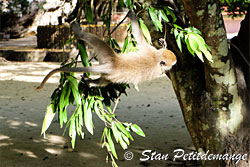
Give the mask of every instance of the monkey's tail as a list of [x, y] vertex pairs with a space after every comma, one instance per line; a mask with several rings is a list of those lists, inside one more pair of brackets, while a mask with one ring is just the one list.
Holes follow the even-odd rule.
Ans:
[[49, 72], [38, 87], [35, 89], [40, 90], [42, 89], [49, 78], [56, 73], [61, 72], [83, 72], [81, 73], [86, 72], [92, 72], [105, 73], [107, 72], [104, 72], [102, 68], [104, 67], [101, 64], [100, 66], [90, 67], [80, 67], [72, 68], [64, 67], [55, 69]]

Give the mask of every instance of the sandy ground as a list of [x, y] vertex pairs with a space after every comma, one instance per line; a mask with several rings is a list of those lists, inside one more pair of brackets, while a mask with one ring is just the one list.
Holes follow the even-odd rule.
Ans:
[[[34, 89], [47, 73], [51, 69], [59, 66], [59, 63], [8, 62], [0, 64], [0, 167], [42, 167], [53, 166], [68, 167], [72, 166], [95, 167], [102, 167], [111, 166], [111, 164], [106, 164], [105, 159], [107, 154], [106, 150], [101, 148], [99, 144], [104, 123], [95, 116], [94, 121], [95, 128], [93, 136], [84, 129], [86, 133], [86, 137], [83, 141], [78, 137], [76, 143], [76, 149], [71, 149], [70, 139], [67, 135], [62, 136], [63, 131], [60, 127], [58, 122], [54, 121], [48, 131], [46, 140], [40, 134], [45, 109], [50, 100], [50, 96], [52, 92], [56, 87], [58, 82], [58, 75], [50, 79], [45, 89], [38, 93]], [[133, 135], [135, 140], [130, 146], [128, 150], [134, 153], [134, 158], [129, 161], [125, 160], [124, 155], [125, 151], [117, 144], [116, 147], [119, 158], [117, 162], [120, 167], [135, 167], [148, 166], [152, 167], [169, 166], [194, 166], [191, 162], [177, 161], [179, 162], [163, 161], [152, 161], [140, 162], [139, 158], [143, 158], [142, 153], [143, 150], [154, 150], [160, 153], [167, 154], [172, 154], [176, 148], [181, 148], [188, 152], [194, 149], [192, 142], [184, 123], [181, 111], [170, 82], [166, 77], [161, 77], [151, 82], [147, 82], [139, 85], [140, 93], [133, 88], [128, 90], [128, 96], [122, 96], [117, 111], [118, 119], [125, 121], [132, 122], [140, 125], [146, 134], [145, 138]]]

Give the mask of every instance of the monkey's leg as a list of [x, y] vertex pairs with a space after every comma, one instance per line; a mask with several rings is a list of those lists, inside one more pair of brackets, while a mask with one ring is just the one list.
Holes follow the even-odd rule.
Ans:
[[90, 80], [86, 80], [86, 84], [87, 83], [89, 87], [102, 87], [107, 86], [110, 82], [111, 84], [111, 82], [103, 78], [97, 78], [99, 79]]

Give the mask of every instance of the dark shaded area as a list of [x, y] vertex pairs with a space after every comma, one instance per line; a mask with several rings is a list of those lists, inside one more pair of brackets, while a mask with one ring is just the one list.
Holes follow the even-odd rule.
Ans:
[[70, 46], [68, 45], [66, 45], [68, 40], [72, 37], [72, 32], [69, 26], [65, 24], [66, 25], [62, 25], [56, 26], [58, 25], [48, 26], [38, 26], [37, 29], [37, 47], [40, 48], [70, 48]]
[[23, 34], [27, 32], [27, 27], [29, 27], [33, 22], [38, 11], [37, 2], [32, 2], [30, 5], [30, 7], [27, 12], [27, 7], [23, 13], [24, 15], [20, 18], [17, 13], [11, 12], [4, 13], [0, 13], [0, 32], [3, 32], [11, 35], [11, 38], [17, 38], [21, 36]]
[[63, 62], [69, 59], [70, 55], [70, 53], [68, 52], [47, 52], [47, 53], [43, 61], [48, 62]]
[[[243, 126], [247, 129], [249, 129], [250, 121], [250, 116], [249, 112], [250, 104], [250, 65], [249, 67], [250, 61], [250, 56], [249, 49], [250, 45], [249, 40], [249, 28], [250, 20], [249, 15], [250, 7], [249, 5], [247, 13], [244, 19], [241, 23], [240, 32], [239, 30], [238, 36], [234, 37], [231, 41], [230, 49], [232, 56], [234, 62], [237, 80], [238, 89], [239, 93], [243, 100], [245, 105], [244, 108], [246, 112], [245, 113], [244, 118], [245, 120]], [[235, 144], [246, 143], [250, 143], [249, 138], [245, 137], [242, 137], [242, 142], [238, 143], [237, 138], [233, 140]], [[248, 149], [246, 148], [245, 152], [249, 152], [249, 146]], [[244, 132], [241, 133], [244, 134]]]
[[76, 18], [77, 18], [81, 15], [82, 11], [81, 13], [83, 5], [83, 3], [84, 1], [78, 0], [76, 6], [73, 11], [66, 20], [66, 22], [70, 23], [71, 22]]
[[[240, 69], [243, 73], [248, 91], [249, 91], [250, 87], [249, 74], [250, 70], [249, 72], [250, 66], [246, 63], [249, 62], [250, 60], [249, 56], [250, 58], [249, 47], [250, 47], [249, 38], [250, 37], [249, 30], [250, 21], [249, 14], [250, 7], [248, 7], [248, 11], [244, 19], [241, 23], [240, 32], [239, 30], [238, 36], [234, 37], [231, 41], [232, 44], [231, 45], [230, 49], [232, 54], [233, 60], [235, 64], [235, 67]], [[238, 48], [243, 54], [243, 55], [236, 49]], [[245, 58], [245, 59], [243, 58], [244, 56]], [[246, 61], [247, 59], [247, 62]]]

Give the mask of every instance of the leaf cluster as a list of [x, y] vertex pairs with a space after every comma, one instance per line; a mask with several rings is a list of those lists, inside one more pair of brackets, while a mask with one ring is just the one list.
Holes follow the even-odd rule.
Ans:
[[[150, 17], [155, 26], [158, 31], [162, 32], [163, 30], [162, 22], [165, 22], [172, 26], [171, 33], [174, 33], [177, 45], [182, 53], [182, 44], [185, 43], [188, 50], [193, 56], [197, 55], [199, 59], [203, 62], [204, 62], [203, 55], [211, 62], [213, 62], [211, 52], [210, 54], [210, 49], [201, 35], [202, 35], [200, 31], [194, 27], [188, 27], [183, 29], [175, 23], [177, 19], [172, 8], [167, 6], [157, 9], [150, 6], [151, 7], [147, 7]], [[172, 20], [172, 22], [170, 22], [169, 16], [171, 16]]]
[[212, 57], [209, 46], [208, 46], [203, 38], [202, 39], [201, 33], [199, 30], [194, 27], [190, 27], [183, 29], [179, 26], [175, 24], [172, 25], [174, 26], [171, 30], [172, 34], [173, 32], [178, 46], [181, 52], [182, 52], [182, 43], [185, 43], [188, 50], [193, 56], [197, 55], [199, 59], [203, 62], [204, 62], [203, 54], [206, 58], [208, 61], [213, 62]]

